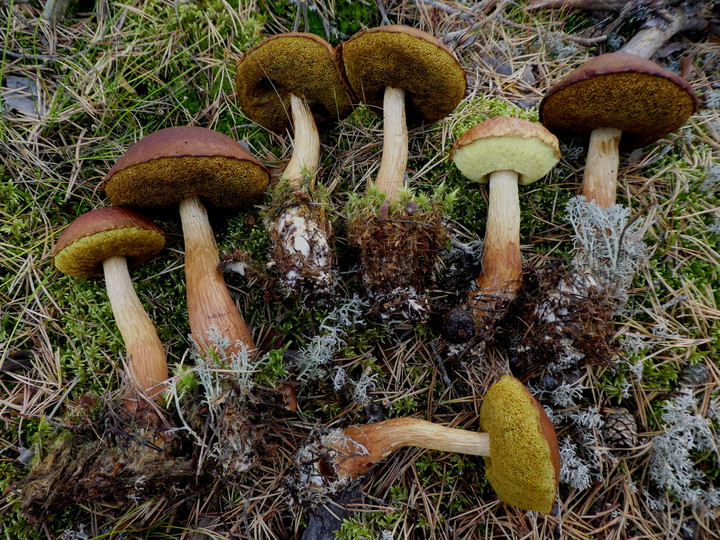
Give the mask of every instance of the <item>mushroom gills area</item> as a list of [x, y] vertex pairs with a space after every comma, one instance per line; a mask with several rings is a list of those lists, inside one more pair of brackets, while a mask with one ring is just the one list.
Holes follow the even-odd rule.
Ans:
[[102, 261], [120, 254], [126, 257], [131, 266], [144, 262], [149, 258], [149, 254], [158, 252], [165, 246], [165, 237], [157, 231], [132, 227], [99, 232], [78, 239], [57, 252], [54, 257], [54, 263], [57, 269], [64, 273], [72, 276], [84, 278], [91, 277], [100, 277], [104, 275]]
[[[515, 171], [519, 176], [519, 183], [524, 185], [532, 182], [544, 176], [545, 172], [551, 170], [557, 162], [558, 158], [553, 148], [535, 138], [529, 138], [505, 136], [503, 137], [489, 137], [477, 140], [465, 146], [455, 149], [453, 159], [456, 165], [463, 174], [472, 180], [487, 183], [489, 179], [489, 174], [496, 171], [505, 170]], [[536, 171], [544, 171], [539, 177]]]
[[551, 511], [557, 488], [559, 463], [555, 463], [549, 442], [543, 434], [556, 441], [555, 434], [546, 433], [548, 426], [541, 422], [540, 414], [532, 404], [532, 398], [516, 379], [505, 376], [489, 390], [483, 401], [480, 412], [480, 424], [490, 437], [490, 456], [486, 458], [486, 476], [500, 498], [507, 503], [528, 510], [535, 510], [547, 513]]
[[[268, 179], [265, 171], [254, 163], [236, 158], [220, 156], [188, 156], [155, 159], [119, 170], [105, 183], [105, 190], [109, 198], [115, 205], [146, 209], [170, 207], [191, 196], [199, 196], [216, 208], [229, 210], [246, 207], [260, 200], [266, 188]], [[149, 182], [148, 178], [164, 180]]]
[[[546, 127], [554, 132], [588, 133], [598, 126], [614, 127], [624, 132], [622, 143], [629, 148], [644, 146], [679, 128], [695, 110], [695, 101], [687, 91], [665, 77], [628, 72], [602, 75], [576, 82], [562, 89], [547, 99], [541, 111], [541, 118]], [[589, 103], [588, 95], [594, 98]]]

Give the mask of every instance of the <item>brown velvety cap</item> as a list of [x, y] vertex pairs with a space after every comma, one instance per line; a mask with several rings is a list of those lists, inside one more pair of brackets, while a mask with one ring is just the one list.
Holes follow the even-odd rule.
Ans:
[[293, 126], [290, 111], [290, 93], [303, 98], [308, 102], [316, 123], [320, 126], [340, 120], [352, 112], [352, 104], [348, 89], [336, 62], [334, 48], [319, 36], [307, 33], [285, 33], [269, 37], [244, 54], [237, 64], [235, 80], [237, 96], [244, 111], [253, 120], [270, 131], [283, 132]]
[[465, 72], [451, 51], [431, 35], [417, 29], [400, 25], [389, 25], [359, 32], [337, 47], [337, 53], [351, 87], [355, 93], [363, 102], [382, 108], [384, 91], [387, 86], [406, 90], [406, 115], [408, 124], [433, 123], [449, 115], [465, 96], [467, 85]]
[[687, 81], [674, 73], [664, 69], [652, 61], [639, 56], [625, 53], [609, 53], [591, 59], [571, 73], [549, 90], [540, 105], [540, 119], [547, 128], [556, 133], [585, 133], [599, 127], [612, 127], [623, 131], [621, 143], [624, 148], [636, 148], [644, 146], [661, 138], [680, 127], [698, 109], [698, 98]]
[[191, 196], [198, 196], [215, 207], [232, 210], [246, 207], [258, 201], [266, 189], [269, 181], [269, 174], [265, 166], [255, 158], [239, 143], [230, 137], [209, 129], [197, 127], [173, 127], [151, 133], [133, 145], [111, 168], [102, 185], [113, 205], [143, 208], [162, 208], [174, 205]]
[[63, 273], [77, 277], [97, 277], [103, 275], [103, 261], [114, 256], [125, 256], [128, 260], [128, 264], [132, 266], [140, 264], [149, 259], [163, 248], [165, 243], [165, 235], [161, 228], [145, 217], [127, 208], [114, 206], [97, 209], [82, 215], [69, 224], [60, 235], [52, 253], [54, 266]]

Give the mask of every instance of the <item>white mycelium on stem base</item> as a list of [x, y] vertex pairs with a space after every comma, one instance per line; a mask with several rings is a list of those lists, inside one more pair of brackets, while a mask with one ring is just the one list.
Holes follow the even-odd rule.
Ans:
[[254, 121], [271, 131], [279, 133], [294, 131], [293, 155], [284, 175], [286, 180], [275, 191], [276, 199], [271, 206], [268, 226], [272, 244], [271, 260], [285, 288], [304, 300], [329, 296], [333, 291], [336, 280], [332, 270], [331, 227], [321, 202], [317, 202], [313, 187], [319, 159], [320, 145], [316, 124], [322, 126], [337, 121], [352, 112], [352, 105], [344, 82], [334, 56], [335, 48], [315, 34], [291, 32], [271, 36], [246, 52], [238, 62], [235, 79], [237, 97], [245, 113]]
[[[274, 260], [287, 261], [281, 278], [285, 286], [302, 294], [321, 295], [330, 293], [334, 286], [334, 277], [332, 271], [332, 254], [328, 234], [329, 225], [323, 211], [312, 211], [313, 201], [292, 200], [269, 224], [269, 228], [277, 233], [274, 249]], [[282, 176], [297, 195], [305, 187], [309, 195], [313, 194], [315, 175], [319, 166], [320, 148], [320, 138], [310, 108], [305, 100], [291, 93], [290, 98], [294, 133], [293, 154]], [[307, 183], [303, 187], [304, 179]]]

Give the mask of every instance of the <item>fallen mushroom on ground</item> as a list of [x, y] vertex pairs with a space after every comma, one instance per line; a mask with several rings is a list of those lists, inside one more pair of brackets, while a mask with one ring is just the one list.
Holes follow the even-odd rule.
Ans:
[[428, 315], [429, 305], [425, 290], [432, 280], [438, 253], [447, 240], [447, 234], [441, 220], [440, 201], [430, 201], [430, 207], [423, 208], [409, 195], [401, 196], [405, 183], [408, 154], [408, 125], [430, 124], [438, 121], [450, 114], [464, 97], [467, 85], [464, 71], [451, 51], [431, 35], [410, 27], [395, 25], [375, 28], [359, 32], [338, 46], [337, 55], [352, 89], [360, 101], [383, 110], [383, 141], [382, 156], [375, 182], [367, 191], [367, 198], [359, 200], [350, 218], [349, 231], [350, 242], [360, 249], [363, 285], [374, 304], [370, 312], [389, 322], [421, 321]]
[[283, 132], [291, 128], [294, 132], [292, 156], [284, 171], [279, 184], [270, 190], [273, 196], [266, 225], [271, 237], [271, 260], [284, 286], [303, 300], [318, 300], [326, 298], [333, 293], [336, 283], [333, 265], [332, 228], [327, 216], [327, 201], [317, 191], [315, 185], [320, 156], [320, 137], [316, 123], [323, 125], [347, 116], [352, 110], [351, 102], [335, 60], [333, 47], [317, 35], [304, 33], [287, 33], [269, 37], [245, 53], [238, 63], [235, 76], [237, 96], [244, 111], [250, 118], [270, 131]]
[[143, 209], [156, 209], [179, 205], [185, 245], [185, 270], [189, 321], [193, 338], [202, 354], [210, 354], [212, 350], [229, 358], [234, 354], [254, 354], [256, 348], [251, 334], [230, 293], [218, 268], [219, 258], [217, 246], [203, 201], [221, 210], [239, 210], [259, 201], [267, 187], [269, 176], [268, 170], [238, 142], [220, 132], [198, 127], [174, 127], [151, 133], [133, 145], [108, 172], [102, 186], [113, 204]]
[[396, 418], [380, 422], [334, 430], [301, 449], [296, 459], [298, 481], [307, 491], [320, 490], [335, 493], [369, 471], [372, 466], [401, 448], [409, 446], [485, 457], [487, 477], [499, 497], [508, 504], [530, 511], [551, 512], [559, 482], [560, 458], [555, 430], [545, 411], [522, 383], [514, 377], [505, 375], [489, 389], [481, 405], [480, 422], [485, 432], [480, 432], [451, 428], [415, 418]]
[[540, 124], [517, 118], [501, 117], [486, 120], [470, 129], [457, 140], [452, 150], [452, 159], [460, 171], [471, 180], [489, 184], [489, 205], [482, 259], [482, 272], [476, 280], [476, 288], [469, 293], [468, 304], [479, 331], [490, 325], [493, 320], [502, 317], [509, 303], [517, 297], [522, 284], [522, 264], [520, 248], [520, 208], [518, 194], [518, 184], [527, 185], [542, 178], [552, 170], [560, 159], [558, 139]]
[[134, 266], [146, 261], [164, 248], [166, 235], [158, 226], [144, 216], [123, 207], [107, 207], [91, 211], [77, 218], [65, 228], [59, 237], [53, 250], [53, 264], [60, 271], [71, 276], [83, 278], [104, 276], [108, 295], [115, 319], [125, 344], [129, 371], [127, 378], [134, 390], [127, 395], [124, 401], [124, 407], [133, 414], [144, 411], [143, 399], [159, 399], [168, 375], [165, 350], [157, 334], [153, 323], [141, 303], [134, 289], [127, 266]]

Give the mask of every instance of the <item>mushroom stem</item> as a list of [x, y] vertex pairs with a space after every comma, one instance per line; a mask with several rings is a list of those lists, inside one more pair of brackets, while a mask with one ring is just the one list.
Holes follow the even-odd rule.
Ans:
[[397, 418], [370, 424], [348, 427], [341, 432], [353, 441], [345, 441], [344, 446], [336, 443], [332, 446], [339, 452], [335, 467], [338, 476], [355, 478], [366, 472], [370, 466], [384, 459], [395, 450], [409, 446], [433, 450], [481, 456], [489, 456], [490, 448], [489, 434], [447, 427], [423, 420], [407, 417]]
[[284, 174], [294, 189], [301, 188], [301, 182], [304, 172], [311, 175], [310, 190], [313, 186], [315, 174], [319, 166], [320, 152], [320, 139], [317, 127], [309, 106], [306, 100], [291, 93], [291, 111], [293, 122], [294, 135], [292, 156], [286, 167]]
[[610, 207], [616, 202], [616, 186], [619, 164], [619, 145], [622, 131], [609, 127], [595, 128], [591, 133], [585, 167], [584, 177], [581, 188], [581, 193], [588, 202], [594, 200], [599, 207], [606, 209]]
[[208, 353], [213, 349], [217, 350], [217, 344], [213, 338], [221, 336], [229, 341], [229, 348], [224, 351], [228, 356], [245, 348], [250, 355], [256, 348], [251, 334], [236, 305], [218, 268], [219, 256], [216, 241], [205, 208], [196, 195], [180, 201], [179, 208], [185, 244], [185, 270], [189, 321], [192, 334], [201, 352]]
[[[517, 173], [509, 170], [492, 172], [489, 176], [489, 205], [482, 259], [483, 271], [477, 279], [477, 289], [471, 292], [469, 305], [473, 310], [480, 309], [481, 298], [496, 297], [509, 301], [516, 297], [522, 282], [522, 264], [520, 250], [520, 216]], [[483, 313], [476, 313], [477, 318], [483, 318]]]
[[[152, 322], [134, 290], [128, 269], [126, 258], [122, 256], [114, 256], [103, 261], [104, 273], [108, 295], [116, 322], [124, 341], [130, 370], [130, 379], [135, 387], [154, 399], [158, 398], [162, 390], [161, 383], [168, 379], [168, 374], [165, 351]], [[131, 404], [126, 403], [126, 408]]]
[[381, 162], [375, 183], [376, 188], [386, 195], [387, 202], [392, 202], [396, 199], [399, 192], [403, 187], [408, 156], [408, 132], [405, 111], [405, 90], [387, 87], [384, 93], [383, 112], [384, 116], [383, 125], [383, 145]]

